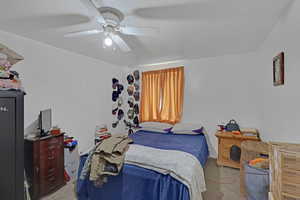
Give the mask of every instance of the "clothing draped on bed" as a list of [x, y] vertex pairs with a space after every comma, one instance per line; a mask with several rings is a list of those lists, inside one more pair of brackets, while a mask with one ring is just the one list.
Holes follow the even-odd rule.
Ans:
[[[108, 177], [108, 182], [100, 189], [94, 186], [92, 182], [88, 179], [82, 180], [78, 179], [77, 187], [78, 200], [126, 200], [170, 200], [176, 199], [181, 200], [190, 200], [190, 197], [188, 187], [184, 184], [171, 176], [130, 164], [125, 164], [120, 174], [114, 177]], [[134, 140], [134, 144], [137, 144], [160, 149], [171, 150], [179, 150], [191, 154], [198, 159], [202, 166], [204, 166], [207, 160], [208, 154], [208, 148], [204, 135], [177, 135], [144, 131], [140, 131], [130, 136]], [[80, 173], [87, 158], [87, 155], [81, 157], [79, 172]]]

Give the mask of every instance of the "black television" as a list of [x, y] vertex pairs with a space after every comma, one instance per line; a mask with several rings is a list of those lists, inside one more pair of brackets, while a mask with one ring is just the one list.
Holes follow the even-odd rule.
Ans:
[[47, 110], [40, 111], [39, 120], [39, 125], [40, 133], [41, 137], [48, 135], [52, 127], [52, 111], [51, 109], [47, 109]]

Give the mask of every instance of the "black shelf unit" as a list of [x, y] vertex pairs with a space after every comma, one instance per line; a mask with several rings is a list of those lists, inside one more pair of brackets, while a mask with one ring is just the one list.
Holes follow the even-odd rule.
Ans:
[[0, 91], [0, 189], [1, 199], [10, 200], [24, 200], [24, 93], [20, 91]]

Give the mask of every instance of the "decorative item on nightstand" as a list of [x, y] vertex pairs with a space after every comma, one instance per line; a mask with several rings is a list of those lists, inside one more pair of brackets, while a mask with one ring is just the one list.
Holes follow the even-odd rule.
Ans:
[[241, 147], [241, 143], [244, 141], [250, 140], [255, 141], [260, 141], [258, 134], [256, 135], [245, 135], [241, 132], [238, 134], [234, 132], [220, 131], [216, 132], [216, 136], [218, 139], [218, 159], [217, 161], [218, 165], [226, 166], [240, 169], [240, 163]]

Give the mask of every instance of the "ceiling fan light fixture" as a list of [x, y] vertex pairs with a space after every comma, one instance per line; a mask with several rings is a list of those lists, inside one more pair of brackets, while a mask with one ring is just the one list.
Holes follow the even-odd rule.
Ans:
[[111, 38], [110, 37], [106, 37], [104, 40], [104, 45], [108, 47], [112, 46], [113, 42]]

